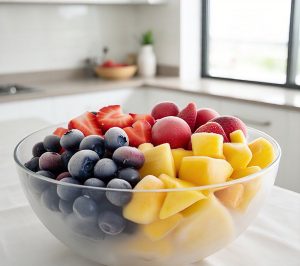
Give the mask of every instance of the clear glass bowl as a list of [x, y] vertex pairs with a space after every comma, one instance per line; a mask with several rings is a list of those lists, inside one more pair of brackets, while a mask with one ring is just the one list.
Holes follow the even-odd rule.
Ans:
[[[30, 171], [22, 165], [32, 157], [31, 151], [34, 144], [40, 141], [47, 135], [51, 134], [56, 127], [50, 127], [33, 133], [22, 140], [15, 148], [14, 157], [22, 186], [30, 204], [37, 216], [54, 236], [74, 251], [92, 260], [104, 265], [137, 265], [141, 266], [186, 265], [199, 261], [224, 247], [242, 233], [252, 222], [261, 208], [274, 183], [278, 170], [281, 153], [278, 143], [272, 138], [266, 134], [257, 130], [249, 128], [249, 141], [262, 136], [272, 143], [276, 154], [276, 158], [273, 163], [266, 168], [254, 174], [221, 184], [197, 187], [185, 189], [143, 190], [133, 192], [129, 190], [112, 190], [119, 193], [140, 193], [140, 200], [151, 197], [163, 196], [167, 193], [184, 193], [188, 190], [202, 191], [208, 198], [198, 202], [192, 208], [184, 212], [176, 227], [166, 224], [174, 229], [160, 239], [153, 241], [146, 236], [147, 226], [133, 223], [128, 221], [124, 230], [121, 234], [114, 236], [104, 234], [100, 229], [97, 221], [98, 217], [88, 219], [84, 218], [78, 218], [72, 211], [72, 203], [68, 214], [60, 212], [58, 207], [59, 199], [56, 192], [58, 186], [68, 189], [74, 189], [100, 195], [98, 203], [99, 213], [109, 211], [122, 216], [122, 212], [119, 208], [115, 208], [106, 201], [104, 194], [110, 189], [67, 184], [38, 175]], [[239, 208], [231, 208], [217, 197], [218, 191], [233, 188], [238, 186], [243, 186], [244, 193], [242, 198], [243, 202]]]

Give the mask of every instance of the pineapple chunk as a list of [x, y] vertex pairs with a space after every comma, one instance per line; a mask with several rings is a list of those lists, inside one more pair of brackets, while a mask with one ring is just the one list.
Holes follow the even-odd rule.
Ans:
[[[165, 219], [181, 211], [190, 206], [196, 202], [205, 198], [207, 198], [200, 191], [192, 190], [186, 191], [179, 191], [169, 192], [168, 191], [159, 215], [160, 219]], [[164, 184], [166, 188], [187, 188], [194, 187], [194, 184], [188, 182], [177, 178], [170, 177], [166, 175], [161, 175], [159, 178]]]
[[127, 219], [136, 223], [143, 224], [149, 224], [157, 220], [159, 216], [160, 211], [166, 195], [166, 193], [162, 192], [134, 192], [134, 190], [152, 190], [161, 189], [165, 188], [164, 183], [159, 179], [154, 176], [148, 175], [141, 180], [135, 187], [133, 190], [133, 195], [131, 201], [124, 207], [123, 212], [123, 216]]
[[178, 213], [174, 215], [162, 220], [158, 220], [150, 224], [142, 226], [142, 230], [147, 237], [153, 241], [155, 241], [159, 240], [163, 238], [167, 235], [173, 230], [175, 229], [182, 219], [184, 217], [180, 214]]
[[261, 177], [256, 177], [256, 178], [247, 182], [243, 184], [244, 188], [244, 194], [238, 207], [239, 210], [241, 211], [245, 211], [248, 207], [252, 200], [253, 200], [257, 193], [260, 189], [262, 184], [262, 180]]
[[179, 148], [177, 149], [172, 149], [172, 153], [175, 165], [176, 173], [178, 173], [180, 168], [181, 162], [183, 158], [189, 156], [193, 156], [193, 152], [189, 150], [181, 149], [183, 148]]
[[231, 133], [230, 134], [230, 139], [232, 143], [245, 143], [247, 142], [244, 134], [242, 130], [237, 130]]
[[151, 175], [158, 176], [162, 174], [166, 174], [173, 177], [176, 177], [176, 174], [174, 162], [170, 146], [168, 143], [167, 143], [148, 149], [144, 150], [143, 152], [145, 159], [144, 165], [142, 167], [139, 171], [142, 178], [143, 177], [149, 175]]
[[244, 186], [241, 184], [233, 184], [235, 185], [230, 185], [230, 186], [221, 190], [219, 190], [215, 192], [215, 196], [227, 207], [231, 208], [235, 208], [234, 209], [238, 207], [242, 200], [244, 192]]
[[213, 133], [194, 133], [191, 138], [192, 144], [193, 154], [196, 156], [206, 156], [216, 158], [224, 158], [223, 153], [223, 136]]
[[230, 178], [232, 179], [236, 179], [244, 177], [255, 173], [261, 170], [262, 169], [258, 166], [252, 166], [250, 167], [245, 168], [241, 169], [238, 169], [233, 172]]
[[154, 147], [152, 143], [142, 143], [144, 144], [140, 144], [138, 148], [139, 150], [143, 152], [150, 149]]
[[271, 143], [265, 139], [261, 137], [249, 143], [249, 147], [252, 153], [252, 159], [249, 164], [249, 166], [258, 166], [262, 168], [266, 167], [274, 161], [275, 157], [275, 152], [273, 147]]
[[250, 161], [251, 161], [252, 155], [251, 151], [247, 145], [242, 143], [224, 143], [223, 146], [223, 152], [226, 159], [231, 165], [233, 169], [246, 168]]
[[202, 156], [193, 156], [191, 157], [187, 157], [183, 158], [180, 169], [179, 174], [179, 178], [193, 183], [200, 186], [205, 185], [215, 184], [225, 182], [229, 178], [233, 171], [232, 167], [226, 160], [218, 159]]

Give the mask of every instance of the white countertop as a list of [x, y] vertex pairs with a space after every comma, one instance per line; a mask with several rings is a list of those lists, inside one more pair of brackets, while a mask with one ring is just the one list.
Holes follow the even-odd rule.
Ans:
[[[22, 137], [31, 132], [47, 125], [45, 121], [34, 119], [3, 122], [0, 125], [0, 169], [0, 266], [51, 266], [55, 265], [64, 266], [94, 266], [99, 265], [76, 255], [52, 236], [33, 213], [21, 189], [15, 169], [12, 155], [14, 146]], [[298, 266], [300, 261], [300, 195], [296, 193], [276, 187], [274, 187], [270, 196], [254, 223], [235, 241], [223, 250], [209, 257], [197, 266], [255, 266]]]

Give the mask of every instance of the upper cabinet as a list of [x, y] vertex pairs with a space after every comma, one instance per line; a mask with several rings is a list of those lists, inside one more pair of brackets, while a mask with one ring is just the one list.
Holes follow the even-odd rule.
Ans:
[[33, 3], [44, 4], [42, 3], [49, 4], [161, 4], [167, 2], [167, 0], [0, 0], [0, 3]]

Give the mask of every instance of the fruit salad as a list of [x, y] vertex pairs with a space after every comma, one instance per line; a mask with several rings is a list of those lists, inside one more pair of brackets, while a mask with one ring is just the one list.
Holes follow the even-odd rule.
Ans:
[[[190, 262], [196, 261], [210, 254], [212, 250], [217, 250], [233, 239], [236, 232], [235, 219], [248, 213], [252, 203], [262, 188], [262, 176], [258, 175], [244, 182], [235, 182], [235, 180], [257, 173], [268, 167], [276, 158], [273, 145], [266, 139], [261, 137], [248, 142], [247, 126], [239, 118], [231, 116], [222, 116], [211, 108], [199, 108], [192, 102], [182, 109], [172, 102], [162, 102], [155, 105], [148, 114], [124, 113], [120, 105], [103, 106], [98, 112], [86, 112], [70, 120], [66, 127], [59, 127], [51, 135], [47, 135], [32, 147], [32, 159], [25, 163], [26, 168], [44, 178], [30, 178], [28, 185], [30, 191], [47, 211], [60, 214], [61, 219], [70, 226], [73, 233], [94, 241], [114, 243], [115, 252], [125, 260], [129, 258], [157, 262], [164, 258], [167, 262], [176, 254], [189, 257]], [[57, 180], [50, 184], [47, 180]]]

